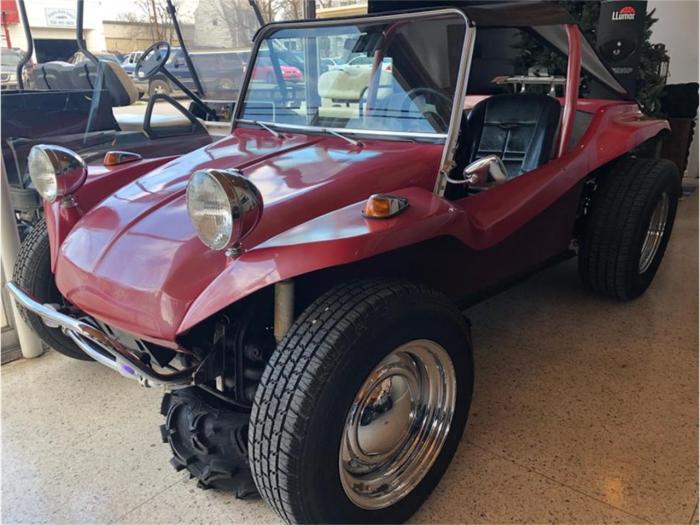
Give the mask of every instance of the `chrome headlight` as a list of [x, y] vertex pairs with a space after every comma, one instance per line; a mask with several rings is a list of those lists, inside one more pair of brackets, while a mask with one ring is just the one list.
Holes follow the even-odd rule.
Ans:
[[56, 198], [70, 195], [82, 186], [87, 176], [87, 168], [85, 163], [79, 155], [69, 149], [58, 146], [48, 145], [37, 145], [32, 148], [28, 157], [28, 171], [33, 184], [40, 196], [50, 202], [54, 202]]
[[206, 246], [214, 250], [223, 250], [232, 246], [238, 246], [259, 222], [263, 208], [262, 198], [257, 188], [237, 170], [221, 170], [209, 169], [195, 172], [190, 178], [186, 193], [187, 206], [190, 219], [199, 237]]

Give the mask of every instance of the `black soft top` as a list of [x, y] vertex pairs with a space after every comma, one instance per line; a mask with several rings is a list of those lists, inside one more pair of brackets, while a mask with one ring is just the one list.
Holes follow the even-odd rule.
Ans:
[[520, 27], [542, 25], [576, 24], [576, 20], [571, 16], [568, 10], [557, 4], [540, 0], [526, 0], [517, 2], [490, 0], [368, 0], [368, 10], [370, 14], [421, 9], [431, 9], [449, 7], [454, 7], [463, 11], [472, 23], [478, 26], [503, 27]]
[[[573, 24], [579, 26], [567, 9], [555, 3], [541, 0], [525, 0], [517, 2], [507, 2], [496, 0], [368, 0], [368, 14], [374, 14], [404, 11], [434, 9], [450, 7], [459, 9], [464, 12], [472, 25], [485, 28], [518, 28], [533, 32], [558, 51], [568, 57], [568, 42], [565, 25]], [[581, 67], [617, 97], [634, 101], [634, 97], [622, 86], [587, 39], [581, 33]]]

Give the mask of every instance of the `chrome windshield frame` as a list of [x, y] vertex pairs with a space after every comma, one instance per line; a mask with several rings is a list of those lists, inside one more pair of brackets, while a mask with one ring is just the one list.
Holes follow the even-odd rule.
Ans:
[[[238, 123], [245, 124], [250, 121], [240, 117], [244, 100], [252, 77], [254, 63], [257, 58], [260, 47], [269, 34], [280, 29], [297, 29], [321, 27], [331, 27], [355, 24], [378, 23], [407, 20], [426, 19], [448, 15], [459, 17], [464, 20], [465, 32], [449, 126], [447, 134], [433, 133], [399, 132], [367, 129], [331, 128], [341, 133], [366, 135], [388, 140], [410, 138], [444, 140], [444, 146], [439, 170], [436, 174], [435, 194], [443, 197], [446, 185], [446, 176], [452, 167], [466, 91], [466, 85], [473, 49], [476, 29], [470, 22], [463, 11], [454, 8], [438, 9], [407, 13], [371, 15], [367, 16], [270, 23], [262, 27], [255, 36], [249, 62], [234, 110], [231, 122], [231, 133], [235, 130]], [[324, 127], [291, 125], [263, 122], [281, 129], [321, 132]]]

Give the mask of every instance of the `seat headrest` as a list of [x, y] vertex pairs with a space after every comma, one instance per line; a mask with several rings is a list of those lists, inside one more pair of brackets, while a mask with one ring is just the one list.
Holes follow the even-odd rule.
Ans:
[[[319, 95], [323, 98], [352, 102], [356, 102], [360, 100], [364, 91], [368, 88], [371, 76], [371, 67], [347, 67], [339, 69], [327, 71], [320, 75], [318, 83], [318, 87]], [[382, 69], [380, 73], [380, 88], [378, 97], [387, 96], [390, 91], [387, 91], [386, 87], [391, 85], [392, 75], [389, 71]]]
[[132, 80], [123, 69], [120, 64], [110, 61], [101, 62], [107, 66], [104, 70], [105, 74], [105, 86], [112, 96], [115, 106], [127, 106], [132, 104], [138, 100], [138, 91]]
[[49, 89], [53, 90], [68, 89], [73, 89], [72, 74], [73, 66], [65, 62], [55, 61], [51, 61], [37, 66], [32, 72], [32, 79], [36, 84], [39, 89]]
[[359, 101], [365, 88], [367, 88], [369, 84], [371, 68], [354, 68], [331, 70], [325, 72], [320, 75], [318, 83], [318, 90], [320, 97], [325, 98], [347, 101]]

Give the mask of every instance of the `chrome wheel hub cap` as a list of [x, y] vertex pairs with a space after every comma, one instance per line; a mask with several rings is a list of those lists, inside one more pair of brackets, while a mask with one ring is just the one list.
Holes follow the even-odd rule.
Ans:
[[456, 400], [456, 379], [452, 360], [442, 346], [430, 340], [414, 340], [395, 349], [372, 371], [356, 395], [347, 416], [340, 447], [339, 460], [340, 479], [345, 492], [352, 502], [362, 508], [374, 511], [394, 504], [413, 490], [423, 478], [439, 455], [449, 431]]
[[669, 205], [669, 196], [665, 191], [661, 196], [651, 216], [641, 251], [639, 263], [639, 273], [642, 274], [648, 270], [654, 259], [662, 240], [666, 227], [668, 217]]

